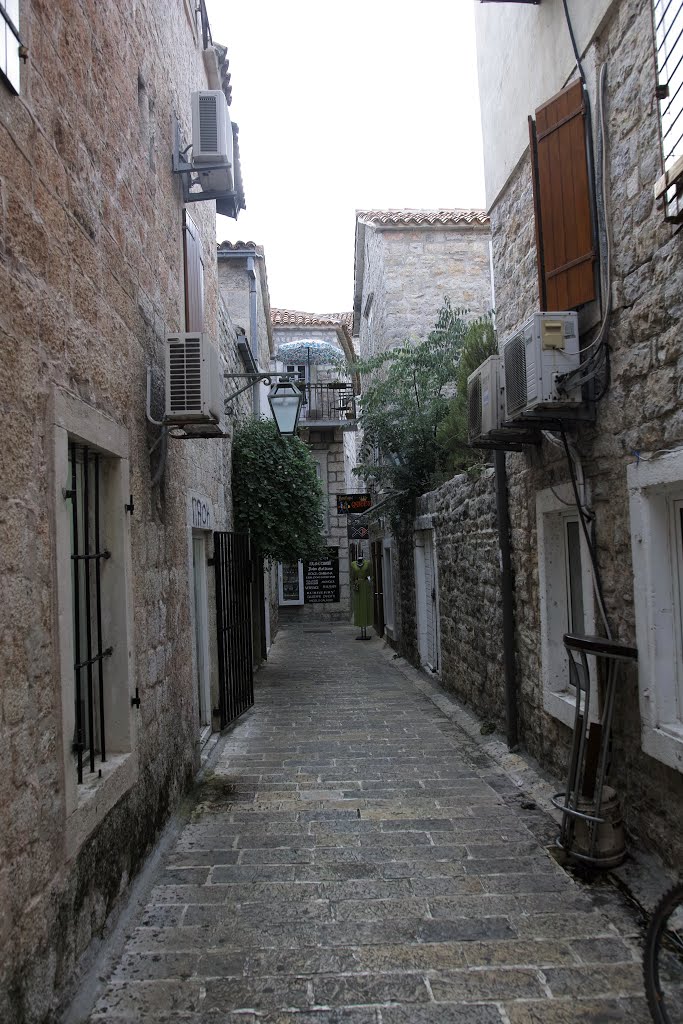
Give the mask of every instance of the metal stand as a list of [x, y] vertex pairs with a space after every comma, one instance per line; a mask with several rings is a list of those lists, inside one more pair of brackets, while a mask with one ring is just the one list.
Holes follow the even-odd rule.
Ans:
[[367, 627], [361, 625], [361, 635], [355, 638], [357, 640], [369, 640], [372, 638], [367, 635]]
[[[576, 690], [576, 703], [571, 754], [565, 791], [554, 795], [551, 802], [562, 811], [563, 817], [558, 845], [574, 859], [595, 867], [612, 867], [622, 860], [625, 852], [619, 816], [609, 818], [606, 812], [618, 808], [616, 795], [604, 785], [609, 767], [610, 737], [620, 662], [637, 660], [637, 649], [603, 637], [565, 634], [564, 643], [569, 657], [570, 681]], [[590, 677], [588, 656], [606, 660], [606, 676], [601, 722], [590, 722]]]

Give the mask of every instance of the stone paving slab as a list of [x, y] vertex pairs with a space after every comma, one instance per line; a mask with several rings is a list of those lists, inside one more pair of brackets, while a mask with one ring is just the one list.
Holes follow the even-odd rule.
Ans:
[[414, 1024], [599, 1024], [647, 1022], [636, 930], [618, 893], [582, 885], [560, 868], [545, 848], [556, 832], [556, 824], [541, 808], [525, 809], [519, 783], [498, 765], [383, 653], [380, 640], [356, 645], [354, 628], [334, 625], [325, 633], [307, 634], [293, 626], [283, 629], [255, 686], [256, 705], [219, 744], [193, 809], [156, 876], [118, 962], [103, 983], [89, 1019], [92, 1024]]

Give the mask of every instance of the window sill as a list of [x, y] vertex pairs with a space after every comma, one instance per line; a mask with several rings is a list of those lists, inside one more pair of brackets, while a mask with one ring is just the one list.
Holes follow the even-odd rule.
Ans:
[[655, 728], [644, 723], [642, 730], [642, 748], [645, 753], [679, 772], [683, 774], [683, 724], [676, 722], [663, 724]]
[[130, 753], [112, 755], [108, 761], [102, 765], [102, 778], [95, 775], [78, 787], [78, 805], [67, 818], [66, 839], [66, 860], [71, 860], [76, 856], [85, 842], [115, 805], [138, 780], [138, 759], [136, 751]]
[[543, 700], [544, 710], [553, 717], [560, 721], [569, 728], [573, 728], [574, 724], [576, 703], [576, 698], [574, 692], [569, 690], [555, 691], [544, 688]]

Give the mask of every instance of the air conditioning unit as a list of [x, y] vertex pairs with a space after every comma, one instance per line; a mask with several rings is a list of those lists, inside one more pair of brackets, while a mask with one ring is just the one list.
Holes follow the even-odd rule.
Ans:
[[[192, 116], [192, 164], [197, 173], [203, 191], [230, 192], [234, 190], [233, 156], [233, 134], [225, 94], [220, 90], [206, 90], [193, 93], [191, 98]], [[211, 170], [201, 170], [205, 165], [211, 165]]]
[[165, 422], [185, 426], [212, 427], [208, 434], [201, 432], [200, 436], [222, 436], [224, 420], [224, 372], [219, 353], [205, 333], [187, 333], [167, 334], [166, 339], [166, 355]]
[[578, 368], [580, 363], [578, 320], [576, 312], [546, 312], [533, 314], [514, 335], [503, 344], [503, 352], [505, 418], [512, 421], [528, 414], [547, 412], [555, 416], [561, 414], [562, 408], [578, 406], [582, 402], [581, 387], [571, 389], [566, 393], [557, 388], [558, 377]]
[[503, 394], [501, 384], [501, 361], [499, 355], [491, 355], [468, 378], [467, 385], [468, 407], [468, 441], [475, 445], [477, 441], [485, 439], [500, 428], [504, 417]]

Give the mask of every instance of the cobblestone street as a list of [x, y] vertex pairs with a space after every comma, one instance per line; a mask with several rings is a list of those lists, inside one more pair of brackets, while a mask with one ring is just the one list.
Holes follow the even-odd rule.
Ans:
[[89, 1020], [102, 1024], [129, 1021], [265, 1024], [555, 1024], [649, 1021], [642, 989], [637, 929], [614, 889], [579, 885], [545, 850], [556, 833], [555, 823], [521, 793], [517, 784], [418, 688], [379, 640], [358, 644], [353, 626], [318, 626], [282, 628], [267, 665], [256, 678], [256, 705], [227, 737], [198, 789], [198, 799], [158, 871], [144, 911], [130, 930], [119, 961], [98, 997]]

